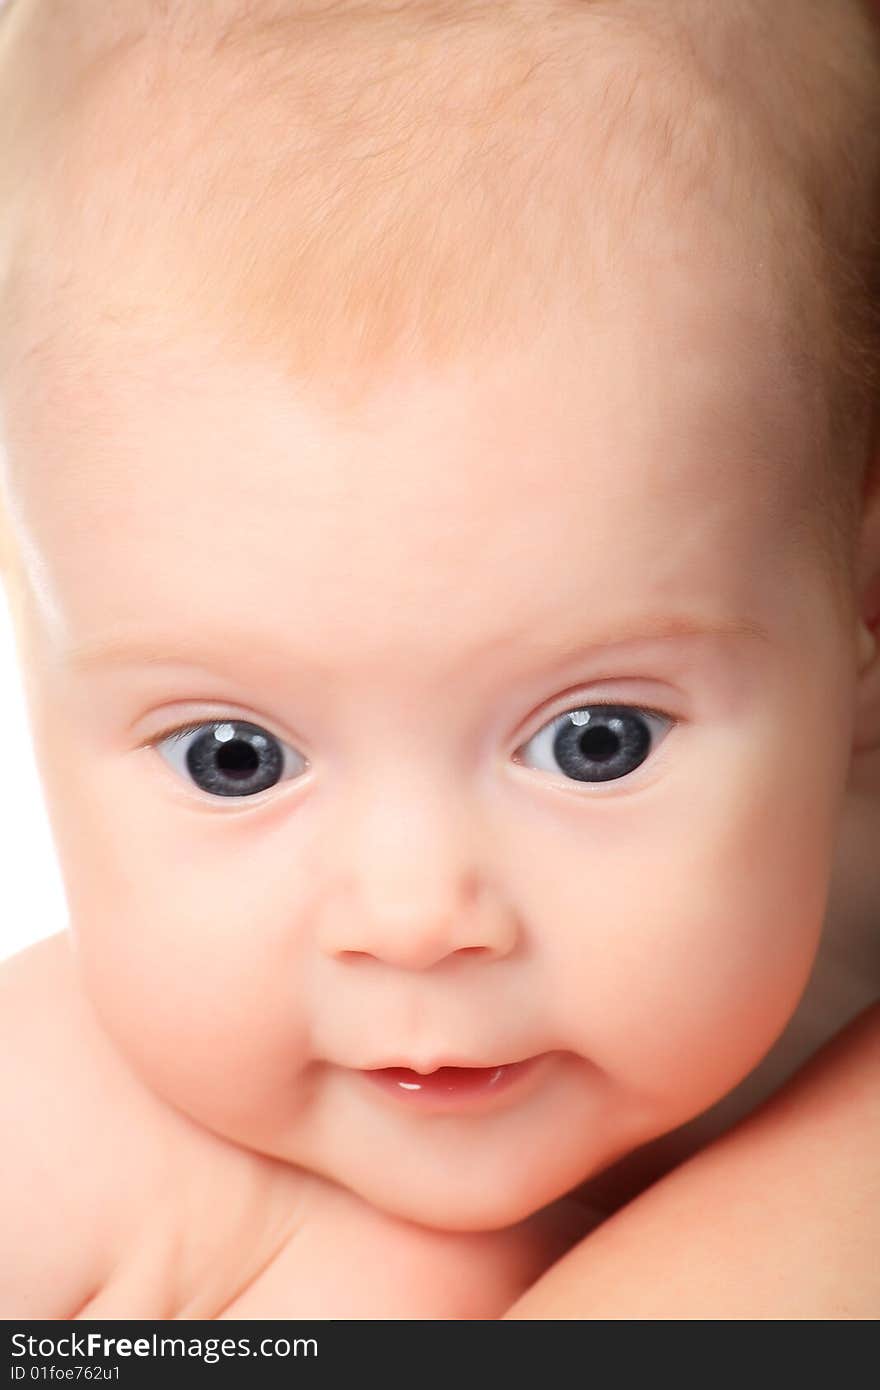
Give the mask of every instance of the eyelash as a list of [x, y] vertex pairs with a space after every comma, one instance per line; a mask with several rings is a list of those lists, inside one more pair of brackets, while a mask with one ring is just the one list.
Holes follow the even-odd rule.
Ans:
[[174, 725], [152, 736], [148, 742], [150, 747], [163, 742], [169, 738], [180, 741], [188, 734], [209, 726], [225, 722], [242, 722], [240, 716], [227, 716], [225, 717], [207, 717], [190, 722], [183, 725]]
[[[539, 724], [527, 738], [519, 743], [518, 747], [530, 742], [544, 729], [569, 714], [588, 707], [624, 707], [633, 712], [668, 721], [671, 731], [680, 721], [669, 713], [651, 706], [632, 703], [618, 697], [602, 698], [589, 697], [579, 701], [575, 701]], [[189, 734], [208, 727], [226, 722], [241, 722], [258, 723], [247, 716], [226, 714], [218, 716], [205, 716], [180, 725], [174, 724], [161, 730], [145, 741], [145, 746], [155, 747], [168, 739], [180, 742]], [[615, 780], [627, 781], [627, 777]]]
[[673, 726], [680, 721], [667, 712], [651, 706], [638, 704], [624, 698], [612, 696], [608, 698], [598, 698], [588, 697], [567, 705], [555, 714], [544, 720], [528, 738], [531, 738], [549, 723], [556, 721], [565, 715], [583, 709], [594, 707], [622, 707], [633, 712], [667, 720]]

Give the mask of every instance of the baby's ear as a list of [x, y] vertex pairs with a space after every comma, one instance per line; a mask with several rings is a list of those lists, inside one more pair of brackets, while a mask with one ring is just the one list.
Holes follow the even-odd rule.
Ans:
[[880, 751], [880, 456], [872, 473], [872, 482], [864, 497], [858, 555], [859, 629], [858, 634], [858, 684], [853, 748], [855, 752]]

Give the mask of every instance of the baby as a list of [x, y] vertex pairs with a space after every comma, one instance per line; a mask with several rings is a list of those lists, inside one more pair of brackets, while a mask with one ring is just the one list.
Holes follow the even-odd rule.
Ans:
[[861, 0], [456, 0], [13, 1], [0, 16], [0, 386], [6, 528], [4, 568], [39, 768], [69, 906], [69, 929], [12, 958], [1, 971], [6, 1138], [0, 1314], [7, 1318], [499, 1318], [564, 1252], [748, 1113], [878, 995], [875, 832], [880, 816], [880, 437], [880, 329], [865, 307], [878, 266], [875, 207], [880, 175], [880, 28]]

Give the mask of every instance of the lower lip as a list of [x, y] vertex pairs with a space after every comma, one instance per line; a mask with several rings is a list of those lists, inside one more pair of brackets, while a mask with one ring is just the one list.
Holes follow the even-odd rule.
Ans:
[[540, 1059], [535, 1057], [517, 1063], [490, 1068], [442, 1067], [431, 1073], [423, 1074], [407, 1068], [390, 1068], [366, 1070], [361, 1073], [375, 1086], [405, 1106], [421, 1109], [457, 1111], [483, 1108], [492, 1103], [497, 1096], [505, 1095], [531, 1072]]

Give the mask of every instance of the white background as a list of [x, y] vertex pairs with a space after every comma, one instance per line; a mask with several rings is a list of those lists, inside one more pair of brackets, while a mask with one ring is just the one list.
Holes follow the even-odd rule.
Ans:
[[60, 872], [52, 840], [42, 790], [38, 778], [9, 610], [4, 589], [0, 582], [0, 725], [2, 732], [0, 802], [0, 960], [32, 943], [67, 926], [67, 911]]

